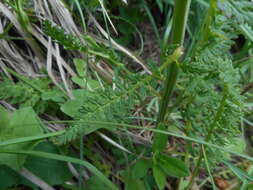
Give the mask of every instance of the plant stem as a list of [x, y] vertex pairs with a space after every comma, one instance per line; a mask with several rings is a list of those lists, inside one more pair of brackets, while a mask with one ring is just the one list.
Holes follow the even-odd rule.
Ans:
[[[208, 128], [208, 133], [205, 139], [205, 143], [206, 142], [210, 141], [211, 138], [214, 130], [217, 125], [217, 123], [222, 115], [225, 106], [227, 95], [227, 90], [225, 86], [223, 97], [221, 101], [217, 112], [213, 121], [209, 127]], [[202, 146], [199, 151], [199, 155], [195, 169], [194, 169], [189, 183], [186, 189], [190, 189], [189, 190], [192, 188], [195, 178], [199, 172], [199, 171], [204, 154], [203, 156]]]
[[[182, 46], [185, 34], [186, 24], [188, 16], [190, 4], [191, 0], [175, 0], [175, 6], [174, 10], [172, 31], [171, 40], [171, 44], [177, 46]], [[164, 122], [167, 109], [171, 95], [172, 95], [173, 89], [176, 83], [178, 72], [178, 66], [176, 62], [172, 62], [174, 63], [170, 64], [167, 70], [167, 75], [163, 92], [160, 109], [159, 112], [156, 125], [156, 128], [158, 129], [162, 128], [158, 125]], [[158, 141], [158, 136], [157, 139], [155, 134], [154, 140], [154, 144], [156, 144], [155, 141]]]
[[210, 30], [210, 26], [214, 17], [214, 16], [216, 9], [217, 0], [210, 0], [209, 5], [209, 7], [198, 32], [197, 31], [192, 39], [192, 42], [186, 53], [185, 57], [194, 57], [198, 48], [199, 47], [203, 46], [203, 43], [207, 43], [207, 42], [209, 38], [212, 34]]

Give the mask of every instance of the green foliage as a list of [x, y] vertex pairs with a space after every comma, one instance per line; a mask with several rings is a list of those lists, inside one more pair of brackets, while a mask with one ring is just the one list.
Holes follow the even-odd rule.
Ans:
[[[110, 180], [127, 190], [142, 190], [164, 189], [168, 183], [176, 181], [179, 188], [186, 187], [190, 176], [190, 184], [194, 182], [203, 163], [203, 153], [207, 170], [206, 174], [212, 176], [212, 169], [223, 170], [223, 165], [218, 165], [225, 159], [235, 159], [223, 153], [224, 147], [229, 151], [237, 151], [237, 155], [253, 160], [243, 154], [245, 146], [242, 141], [241, 126], [245, 111], [252, 116], [252, 106], [245, 107], [246, 98], [241, 94], [244, 84], [252, 80], [252, 68], [250, 59], [238, 66], [236, 62], [252, 57], [253, 33], [253, 5], [247, 0], [204, 0], [192, 1], [190, 14], [186, 29], [187, 33], [183, 43], [166, 44], [172, 21], [172, 13], [176, 13], [174, 1], [157, 0], [153, 1], [137, 0], [123, 6], [121, 1], [104, 1], [105, 8], [101, 8], [101, 1], [94, 0], [82, 1], [67, 0], [62, 2], [70, 5], [67, 10], [73, 9], [72, 14], [77, 16], [74, 5], [78, 4], [85, 17], [82, 22], [76, 17], [77, 28], [87, 24], [85, 34], [78, 36], [66, 32], [62, 23], [52, 17], [52, 21], [39, 19], [36, 12], [26, 10], [30, 6], [15, 8], [20, 24], [28, 22], [27, 33], [32, 32], [32, 28], [42, 22], [42, 32], [46, 37], [50, 37], [61, 46], [61, 56], [67, 51], [66, 58], [71, 68], [76, 71], [76, 76], [65, 75], [73, 98], [69, 99], [46, 77], [32, 78], [22, 76], [7, 68], [9, 62], [0, 58], [4, 63], [0, 69], [9, 73], [14, 81], [6, 77], [1, 78], [0, 87], [0, 100], [4, 100], [19, 109], [11, 114], [0, 106], [0, 141], [13, 140], [14, 144], [0, 147], [0, 163], [8, 165], [0, 167], [0, 174], [6, 182], [0, 182], [0, 188], [5, 188], [19, 184], [29, 184], [16, 173], [8, 170], [6, 166], [17, 170], [24, 166], [51, 185], [59, 185], [59, 188], [96, 190], [118, 189]], [[155, 53], [162, 52], [159, 63], [154, 63], [150, 66], [152, 74], [148, 76], [134, 69], [130, 70], [121, 62], [133, 63], [128, 59], [123, 59], [122, 54], [113, 49], [109, 40], [102, 40], [88, 16], [91, 12], [112, 39], [111, 29], [102, 17], [106, 10], [120, 34], [114, 40], [126, 46], [131, 43], [137, 52], [138, 44], [144, 44], [144, 57], [154, 56], [146, 46], [153, 46], [153, 40], [138, 43], [135, 37], [136, 31], [141, 37], [153, 32], [162, 47]], [[43, 134], [36, 113], [44, 118], [60, 119], [54, 129], [60, 129], [65, 122], [65, 129], [56, 134], [61, 136], [56, 139], [57, 145], [44, 142], [31, 151], [37, 142], [28, 139], [24, 142], [14, 142], [16, 138]], [[65, 163], [60, 161], [70, 162], [87, 167], [89, 178], [83, 187], [77, 188]], [[252, 180], [250, 176], [230, 162], [224, 162], [243, 183]], [[75, 155], [79, 154], [81, 159], [61, 155], [60, 145], [67, 144], [68, 150], [74, 148]], [[16, 33], [12, 24], [8, 24], [1, 36], [7, 39], [9, 33]], [[99, 130], [108, 136], [107, 143], [97, 135], [89, 135]], [[165, 83], [171, 84], [162, 97], [160, 92]], [[165, 81], [165, 72], [167, 68], [173, 75]], [[124, 153], [118, 146], [126, 147], [132, 153]], [[11, 40], [13, 47], [23, 45], [23, 41], [19, 44]], [[164, 113], [162, 120], [156, 120], [156, 115]], [[247, 93], [248, 101], [252, 101], [252, 93]], [[138, 27], [144, 25], [149, 27], [143, 29], [139, 32]], [[53, 67], [54, 73], [58, 75], [58, 68]], [[166, 22], [157, 22], [162, 16]], [[204, 188], [210, 188], [209, 184], [202, 184]], [[41, 53], [46, 55], [45, 47], [43, 47]], [[31, 14], [37, 19], [27, 18]], [[126, 129], [118, 132], [117, 127]], [[65, 185], [69, 179], [72, 185]], [[62, 28], [53, 23], [61, 23]], [[8, 5], [15, 7], [9, 0]], [[164, 43], [159, 39], [164, 36]], [[201, 148], [196, 143], [204, 144]], [[34, 41], [36, 46], [42, 45]], [[159, 107], [164, 109], [158, 113]], [[79, 137], [81, 141], [73, 141]], [[169, 140], [168, 135], [174, 136]], [[242, 38], [244, 42], [237, 42]], [[109, 74], [109, 81], [105, 74]], [[215, 183], [211, 179], [213, 188]], [[31, 46], [32, 53], [36, 54]], [[25, 54], [26, 50], [19, 51]], [[169, 54], [164, 54], [167, 49]], [[236, 158], [236, 162], [242, 161]], [[6, 171], [8, 175], [2, 175]], [[33, 34], [30, 39], [37, 35]], [[150, 131], [154, 132], [153, 137]], [[156, 125], [157, 129], [152, 129]], [[25, 155], [30, 155], [27, 159]], [[51, 173], [55, 174], [52, 178]]]
[[[24, 167], [26, 168], [31, 172], [46, 182], [51, 185], [59, 185], [70, 179], [71, 175], [68, 169], [66, 164], [63, 162], [58, 161], [49, 159], [42, 158], [30, 156], [27, 156], [27, 158], [25, 161]], [[36, 188], [36, 185], [32, 184], [28, 179], [26, 179], [14, 170], [4, 165], [0, 165], [0, 178], [1, 176], [0, 188], [2, 189], [14, 186], [15, 185], [23, 185], [21, 184], [28, 186], [32, 188]], [[58, 148], [54, 145], [48, 142], [40, 142], [35, 148], [35, 150], [48, 152], [55, 153], [59, 153]]]
[[46, 20], [43, 24], [43, 29], [46, 34], [51, 37], [64, 47], [65, 49], [70, 50], [76, 50], [86, 52], [91, 55], [98, 59], [98, 60], [103, 59], [109, 62], [110, 64], [115, 65], [122, 67], [124, 66], [120, 61], [119, 56], [111, 49], [102, 44], [98, 44], [92, 37], [88, 35], [83, 35], [80, 40], [80, 38], [75, 36], [72, 34], [66, 33], [63, 29], [56, 25], [53, 25], [50, 21]]
[[153, 164], [152, 169], [155, 180], [157, 185], [158, 185], [159, 189], [164, 189], [166, 182], [166, 180], [168, 176], [180, 178], [180, 177], [184, 177], [189, 176], [189, 171], [187, 167], [184, 162], [176, 158], [175, 158], [165, 155], [157, 153], [156, 153], [153, 158]]
[[[16, 111], [11, 115], [2, 107], [0, 107], [1, 118], [0, 119], [1, 128], [0, 133], [1, 134], [0, 139], [2, 141], [9, 140], [21, 137], [26, 137], [35, 135], [39, 135], [43, 133], [37, 116], [33, 109], [29, 107], [26, 108], [22, 108]], [[10, 154], [4, 153], [6, 154], [1, 154], [0, 163], [8, 166], [16, 170], [18, 170], [22, 168], [24, 164], [26, 156], [22, 155], [16, 155]], [[10, 145], [5, 146], [0, 148], [0, 151], [4, 151], [25, 150], [31, 150], [35, 146], [37, 142], [35, 141], [33, 142], [28, 142]]]
[[137, 28], [136, 25], [143, 20], [144, 16], [139, 10], [141, 6], [137, 4], [136, 4], [134, 5], [133, 5], [125, 7], [119, 7], [119, 17], [115, 17], [117, 18], [116, 26], [121, 35], [117, 38], [117, 42], [118, 42], [121, 44], [126, 46], [132, 43], [134, 43], [133, 42], [135, 38], [134, 34], [137, 32], [138, 32], [141, 38], [143, 38], [142, 37]]
[[167, 176], [178, 177], [184, 177], [189, 176], [189, 171], [187, 167], [184, 162], [176, 158], [171, 157], [166, 155], [158, 154], [156, 154], [153, 159], [154, 159], [154, 163], [155, 167], [159, 167]]
[[227, 161], [223, 161], [225, 165], [227, 165], [234, 173], [240, 180], [245, 181], [243, 180], [248, 180], [252, 182], [253, 180], [252, 176], [251, 176], [246, 173], [241, 169], [237, 167], [233, 164]]
[[123, 174], [123, 176], [125, 184], [125, 189], [128, 190], [137, 189], [144, 190], [146, 189], [145, 186], [144, 182], [140, 179], [139, 178], [135, 178], [134, 179], [133, 174], [130, 170], [126, 170]]
[[[24, 80], [19, 80], [19, 81], [15, 83], [7, 78], [4, 77], [2, 82], [0, 82], [0, 99], [5, 100], [12, 104], [16, 105], [17, 104], [20, 108], [32, 106], [37, 113], [42, 113], [47, 109], [50, 107], [53, 109], [52, 103], [55, 102], [60, 103], [64, 101], [64, 95], [56, 87], [50, 88], [50, 85], [51, 81], [47, 78], [43, 78], [33, 79], [31, 80], [25, 77], [22, 77], [27, 81], [29, 81], [29, 83], [24, 82]], [[34, 88], [35, 85], [38, 88]], [[55, 107], [58, 104], [54, 104]]]
[[[50, 185], [59, 185], [70, 179], [72, 176], [68, 168], [66, 163], [60, 161], [38, 157], [28, 156], [24, 165], [27, 169]], [[34, 150], [39, 151], [58, 154], [60, 153], [58, 147], [57, 147], [51, 143], [47, 142], [40, 142], [34, 149]], [[54, 174], [56, 175], [51, 175]]]
[[164, 189], [164, 188], [166, 184], [166, 176], [164, 172], [163, 172], [161, 168], [155, 165], [152, 169], [153, 169], [153, 173], [156, 183], [160, 190]]
[[[224, 145], [229, 142], [232, 143], [235, 136], [240, 133], [238, 125], [242, 116], [243, 98], [240, 94], [240, 79], [239, 70], [233, 67], [232, 58], [230, 51], [233, 44], [233, 40], [237, 37], [237, 26], [221, 12], [215, 16], [211, 25], [204, 31], [209, 31], [207, 36], [205, 36], [206, 41], [198, 41], [192, 52], [192, 56], [185, 61], [181, 66], [184, 73], [184, 77], [188, 79], [183, 85], [186, 87], [184, 93], [185, 102], [181, 109], [181, 114], [185, 121], [187, 121], [190, 128], [185, 129], [190, 136], [197, 137], [201, 136], [208, 137], [213, 142], [217, 144]], [[218, 113], [220, 109], [222, 109], [222, 113]], [[213, 152], [209, 154], [215, 157]], [[219, 155], [217, 158], [221, 158]]]
[[85, 185], [85, 189], [90, 190], [98, 190], [96, 189], [110, 190], [110, 188], [105, 186], [105, 184], [98, 180], [99, 179], [95, 176], [92, 176], [87, 182]]
[[8, 154], [20, 154], [33, 156], [50, 159], [61, 161], [75, 163], [73, 164], [78, 164], [85, 167], [92, 173], [96, 176], [107, 186], [113, 190], [118, 190], [118, 187], [114, 184], [107, 178], [96, 168], [91, 164], [90, 163], [83, 160], [72, 157], [60, 155], [59, 154], [51, 153], [36, 151], [27, 151], [13, 150], [15, 151], [10, 150], [5, 150], [0, 153], [2, 154], [6, 151], [6, 154], [8, 151]]
[[138, 160], [135, 164], [132, 169], [133, 177], [136, 178], [144, 178], [148, 172], [148, 171], [152, 166], [152, 162], [149, 160], [142, 159]]
[[72, 81], [81, 87], [91, 89], [95, 89], [100, 88], [100, 85], [98, 81], [91, 79], [87, 76], [88, 71], [88, 67], [86, 62], [84, 60], [80, 59], [74, 59], [73, 61], [75, 65], [75, 66], [78, 76], [74, 76], [72, 77]]
[[[95, 131], [99, 129], [105, 127], [110, 130], [114, 130], [114, 127], [105, 125], [92, 124], [92, 121], [109, 122], [114, 122], [118, 123], [127, 122], [127, 117], [130, 116], [131, 110], [134, 103], [132, 95], [127, 92], [129, 91], [122, 91], [118, 89], [113, 90], [112, 88], [108, 87], [106, 90], [99, 89], [94, 92], [86, 90], [76, 90], [72, 92], [75, 98], [74, 100], [70, 100], [63, 104], [61, 108], [62, 111], [74, 119], [81, 122], [69, 128], [67, 132], [63, 137], [63, 142], [65, 143], [74, 139], [79, 135], [86, 135]], [[82, 121], [90, 122], [91, 124], [88, 125], [83, 123]]]
[[[154, 152], [158, 151], [159, 152], [163, 151], [167, 144], [167, 141], [168, 137], [166, 135], [158, 133], [157, 135], [156, 133], [154, 138], [156, 139], [153, 144], [153, 148], [152, 146]], [[161, 123], [159, 126], [159, 129], [162, 130], [166, 131], [167, 129], [166, 125], [165, 125]]]
[[1, 165], [0, 168], [0, 178], [1, 176], [0, 187], [2, 189], [7, 189], [7, 188], [21, 184], [31, 187], [37, 188], [30, 182], [30, 181], [26, 179], [22, 176], [19, 174], [14, 170], [10, 168], [5, 165]]

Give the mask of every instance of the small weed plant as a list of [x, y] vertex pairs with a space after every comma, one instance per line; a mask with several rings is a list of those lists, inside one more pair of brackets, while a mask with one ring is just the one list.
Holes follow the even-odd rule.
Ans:
[[31, 0], [3, 0], [0, 4], [0, 174], [0, 189], [34, 189], [53, 190], [57, 189], [76, 190], [152, 190], [231, 189], [246, 190], [252, 188], [253, 177], [252, 136], [252, 91], [253, 69], [252, 64], [253, 28], [253, 2], [246, 0], [179, 0], [157, 1], [135, 0], [131, 2], [116, 0], [109, 1], [97, 0], [47, 0], [43, 1]]

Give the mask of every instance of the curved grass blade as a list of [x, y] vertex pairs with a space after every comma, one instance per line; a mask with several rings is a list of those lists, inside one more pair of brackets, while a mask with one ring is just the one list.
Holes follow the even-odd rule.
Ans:
[[210, 167], [209, 166], [208, 160], [206, 154], [205, 148], [202, 144], [202, 149], [205, 162], [208, 173], [210, 177], [213, 190], [217, 190], [217, 188], [214, 182], [213, 176], [212, 176]]
[[[206, 142], [206, 141], [179, 134], [174, 133], [150, 128], [138, 126], [128, 124], [118, 123], [109, 122], [89, 121], [84, 121], [66, 120], [63, 120], [59, 121], [50, 121], [46, 122], [44, 121], [45, 125], [47, 123], [56, 123], [60, 124], [67, 123], [81, 123], [92, 124], [109, 125], [118, 127], [119, 130], [126, 130], [122, 127], [128, 128], [145, 130], [163, 134], [183, 139], [189, 141], [208, 146], [222, 151], [227, 152], [248, 160], [253, 161], [253, 157], [243, 154], [229, 150], [221, 146]], [[32, 136], [32, 137], [20, 138], [19, 138], [18, 142], [15, 139], [2, 142], [0, 142], [0, 146], [7, 145], [9, 145], [13, 143], [17, 143], [25, 142], [30, 140], [43, 139], [38, 137], [41, 137], [39, 136]], [[63, 134], [67, 131], [63, 130], [62, 131], [46, 134], [44, 138], [47, 138], [51, 136], [58, 136]], [[35, 124], [30, 124], [33, 125]], [[40, 135], [43, 136], [45, 135]]]
[[[247, 190], [247, 188], [250, 183], [248, 180], [244, 180], [242, 185], [240, 189], [241, 190]], [[252, 164], [249, 170], [248, 175], [251, 175], [252, 177], [253, 171], [253, 166]]]
[[252, 177], [245, 172], [241, 169], [237, 167], [231, 163], [227, 161], [223, 161], [224, 164], [229, 167], [238, 178], [242, 181], [249, 180], [249, 181], [253, 181], [253, 177]]
[[0, 142], [0, 146], [5, 146], [15, 144], [27, 142], [31, 141], [40, 140], [47, 138], [61, 135], [65, 133], [65, 130], [60, 131], [56, 132], [55, 132], [42, 135], [38, 135], [34, 136], [24, 137], [12, 139]]

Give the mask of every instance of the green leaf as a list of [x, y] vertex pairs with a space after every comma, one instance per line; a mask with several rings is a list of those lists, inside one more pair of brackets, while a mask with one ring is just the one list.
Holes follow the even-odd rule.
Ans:
[[[61, 184], [70, 179], [72, 175], [71, 174], [66, 164], [66, 163], [56, 160], [45, 158], [36, 157], [32, 156], [28, 156], [25, 163], [25, 167], [33, 173], [42, 179], [50, 185], [57, 185]], [[41, 151], [51, 153], [59, 154], [59, 151], [57, 147], [51, 143], [47, 142], [42, 142], [36, 146], [34, 150], [39, 151]], [[54, 175], [51, 174], [54, 173]]]
[[20, 185], [20, 184], [35, 188], [37, 187], [31, 182], [24, 177], [22, 176], [17, 172], [5, 165], [0, 165], [0, 189], [3, 190], [7, 190], [8, 187]]
[[61, 106], [61, 110], [66, 114], [73, 118], [76, 117], [78, 117], [82, 114], [79, 111], [79, 110], [82, 106], [84, 102], [83, 99], [83, 98], [86, 94], [86, 91], [84, 90], [73, 90], [73, 94], [75, 99], [74, 100], [70, 100], [66, 102], [66, 103]]
[[156, 2], [160, 10], [160, 12], [163, 12], [163, 1], [161, 0], [156, 0]]
[[168, 176], [177, 177], [185, 177], [189, 175], [189, 171], [187, 167], [184, 162], [176, 158], [175, 158], [160, 154], [157, 154], [155, 158], [156, 159], [156, 163]]
[[73, 60], [78, 74], [80, 77], [85, 77], [86, 67], [86, 62], [82, 59], [77, 59], [77, 58]]
[[[232, 151], [240, 153], [244, 153], [246, 149], [246, 143], [244, 138], [242, 137], [236, 137], [231, 140], [233, 140], [232, 143], [228, 144], [226, 147], [226, 149]], [[224, 159], [229, 160], [231, 158], [229, 153], [224, 153]]]
[[[167, 136], [167, 135], [159, 133], [155, 133], [154, 136], [154, 142], [152, 148], [154, 153], [155, 152], [159, 152], [163, 151], [167, 144], [168, 137]], [[161, 123], [160, 123], [157, 129], [165, 131], [167, 129], [166, 125], [165, 125]]]
[[0, 107], [0, 134], [3, 134], [5, 129], [10, 125], [10, 120], [8, 111], [6, 110], [1, 106]]
[[17, 173], [13, 170], [4, 165], [0, 165], [0, 187], [1, 189], [5, 189], [6, 188], [20, 183], [21, 179], [21, 176], [17, 175], [19, 174]]
[[125, 190], [131, 190], [135, 189], [142, 190], [146, 190], [145, 185], [143, 181], [139, 179], [134, 177], [132, 171], [128, 170], [126, 171], [125, 172], [124, 170], [123, 175], [125, 186]]
[[253, 181], [253, 177], [249, 175], [245, 172], [231, 163], [227, 161], [223, 161], [223, 163], [227, 165], [240, 180], [243, 181], [248, 180]]
[[132, 174], [134, 178], [142, 178], [146, 176], [148, 172], [148, 169], [152, 167], [152, 162], [150, 160], [140, 159], [140, 161], [139, 159], [133, 167], [132, 170]]
[[71, 78], [72, 81], [81, 87], [86, 88], [88, 86], [90, 88], [95, 89], [100, 87], [100, 85], [98, 81], [90, 79], [82, 78], [78, 76], [75, 76]]
[[57, 90], [52, 90], [44, 92], [41, 94], [42, 101], [43, 100], [48, 101], [46, 100], [51, 100], [55, 102], [58, 102], [63, 103], [64, 101], [64, 96], [61, 91]]
[[[95, 131], [101, 128], [106, 128], [110, 130], [116, 129], [110, 125], [104, 125], [96, 124], [93, 122], [89, 124], [81, 123], [81, 121], [97, 121], [97, 120], [101, 121], [116, 120], [116, 119], [121, 120], [120, 117], [124, 108], [123, 106], [129, 106], [129, 102], [127, 103], [121, 103], [120, 99], [116, 96], [111, 93], [113, 92], [100, 90], [93, 92], [83, 89], [75, 90], [72, 91], [75, 98], [74, 100], [70, 100], [61, 106], [61, 110], [68, 115], [75, 119], [80, 121], [80, 123], [73, 124], [67, 131], [69, 131], [62, 138], [61, 142], [65, 143], [74, 139], [81, 134], [86, 135]], [[120, 114], [118, 116], [117, 110]]]
[[[37, 115], [36, 114], [31, 107], [26, 107], [28, 108], [23, 108], [18, 110], [14, 112], [10, 120], [11, 120], [9, 124], [4, 126], [0, 126], [1, 130], [0, 139], [0, 141], [12, 140], [16, 138], [26, 137], [43, 134], [42, 130], [38, 121]], [[4, 154], [2, 154], [0, 158], [0, 163], [3, 164], [7, 165], [13, 169], [18, 170], [23, 166], [26, 156], [22, 155]], [[31, 150], [35, 146], [37, 142], [36, 141], [32, 141], [30, 142], [26, 142], [22, 143], [3, 146], [0, 149], [0, 151], [4, 151], [25, 150]]]
[[35, 141], [45, 139], [51, 137], [59, 136], [64, 134], [65, 132], [65, 130], [61, 130], [59, 131], [50, 133], [39, 135], [24, 137], [17, 138], [4, 141], [0, 142], [0, 146], [12, 145], [21, 143]]
[[89, 163], [83, 160], [67, 156], [63, 156], [58, 154], [49, 153], [36, 151], [31, 151], [7, 150], [1, 150], [0, 148], [0, 154], [2, 155], [6, 153], [11, 154], [22, 154], [34, 156], [40, 157], [57, 160], [62, 161], [69, 162], [81, 165], [87, 168], [92, 173], [97, 176], [100, 180], [113, 190], [118, 190], [118, 188], [99, 171], [99, 170]]
[[165, 189], [164, 188], [166, 184], [166, 175], [163, 170], [159, 169], [161, 168], [156, 165], [154, 165], [152, 169], [153, 169], [153, 174], [156, 182], [159, 188], [159, 190]]
[[239, 26], [242, 31], [247, 38], [248, 36], [248, 40], [249, 38], [253, 43], [253, 31], [251, 25], [250, 27], [247, 23], [245, 24], [240, 24]]
[[86, 87], [87, 86], [86, 82], [87, 83], [85, 79], [78, 76], [73, 76], [71, 79], [72, 81], [81, 87]]
[[91, 176], [85, 184], [85, 190], [110, 190], [110, 188], [105, 186], [105, 184], [99, 180], [100, 179], [96, 176], [92, 176], [92, 178]]

